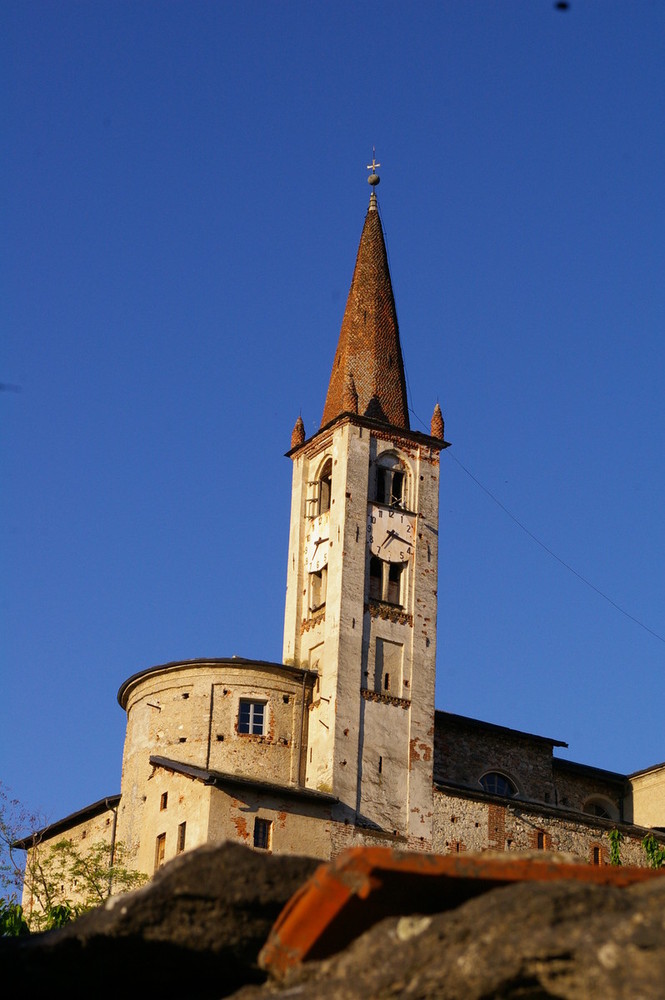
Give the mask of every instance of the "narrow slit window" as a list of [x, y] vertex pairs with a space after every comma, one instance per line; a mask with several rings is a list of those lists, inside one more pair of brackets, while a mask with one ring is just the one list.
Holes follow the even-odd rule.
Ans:
[[177, 853], [181, 853], [185, 850], [186, 834], [186, 822], [181, 822], [178, 827], [177, 842]]
[[160, 799], [160, 811], [163, 811], [167, 809], [168, 801], [168, 792], [162, 792]]
[[331, 503], [332, 467], [332, 463], [329, 459], [324, 466], [319, 481], [318, 511], [319, 515], [326, 512], [330, 509]]
[[403, 569], [403, 564], [397, 563], [389, 563], [388, 583], [386, 599], [389, 604], [401, 605], [401, 584]]
[[165, 856], [166, 834], [162, 833], [156, 837], [155, 860], [155, 872], [164, 864]]
[[378, 557], [372, 556], [370, 560], [370, 573], [369, 588], [370, 598], [378, 600], [382, 600], [383, 574], [383, 563]]
[[393, 471], [392, 475], [392, 479], [390, 487], [389, 502], [391, 506], [400, 507], [403, 505], [404, 473], [400, 471]]

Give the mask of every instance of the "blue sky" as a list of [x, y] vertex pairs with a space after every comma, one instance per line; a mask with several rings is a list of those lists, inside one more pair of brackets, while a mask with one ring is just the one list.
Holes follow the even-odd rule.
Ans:
[[439, 399], [452, 445], [442, 460], [437, 707], [567, 741], [569, 758], [626, 773], [665, 759], [663, 731], [665, 500], [664, 452], [665, 8], [661, 2], [573, 0], [563, 13], [549, 0], [400, 3], [6, 2], [1, 17], [3, 244], [2, 349], [2, 695], [0, 778], [26, 805], [53, 820], [119, 789], [124, 719], [115, 697], [122, 680], [155, 663], [206, 656], [281, 659], [291, 468], [284, 455], [299, 412], [310, 435], [319, 421], [369, 193], [365, 168], [376, 145], [382, 181], [378, 191], [396, 298], [414, 429], [425, 429]]

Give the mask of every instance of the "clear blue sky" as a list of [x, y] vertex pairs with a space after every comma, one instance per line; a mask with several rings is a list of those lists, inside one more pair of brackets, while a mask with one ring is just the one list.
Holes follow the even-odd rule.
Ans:
[[425, 2], [3, 2], [1, 18], [3, 266], [1, 381], [2, 455], [2, 681], [0, 779], [27, 805], [53, 820], [119, 789], [124, 720], [115, 692], [126, 677], [157, 663], [200, 656], [281, 659], [291, 467], [284, 455], [300, 411], [309, 435], [318, 425], [369, 193], [365, 178], [373, 144], [382, 165], [379, 196], [399, 317], [414, 429], [426, 429], [438, 398], [451, 444], [442, 461], [437, 707], [570, 742], [569, 758], [627, 773], [663, 760], [664, 589], [665, 4], [643, 0], [573, 0], [563, 13], [550, 0]]

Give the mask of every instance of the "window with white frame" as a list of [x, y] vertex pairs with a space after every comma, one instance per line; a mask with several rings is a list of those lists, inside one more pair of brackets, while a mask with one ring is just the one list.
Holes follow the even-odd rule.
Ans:
[[238, 725], [238, 733], [243, 734], [264, 735], [265, 731], [266, 715], [266, 703], [262, 701], [257, 701], [246, 699], [241, 699], [239, 704]]
[[272, 825], [272, 821], [256, 817], [254, 821], [253, 840], [253, 844], [255, 848], [263, 850], [271, 850]]

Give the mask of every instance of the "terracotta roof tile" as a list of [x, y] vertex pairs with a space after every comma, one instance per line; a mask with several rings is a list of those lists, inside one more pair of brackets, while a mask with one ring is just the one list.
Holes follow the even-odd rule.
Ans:
[[404, 368], [395, 306], [380, 215], [373, 196], [366, 216], [332, 370], [321, 426], [326, 425], [344, 412], [355, 412], [360, 415], [373, 417], [393, 426], [409, 430], [409, 425]]

